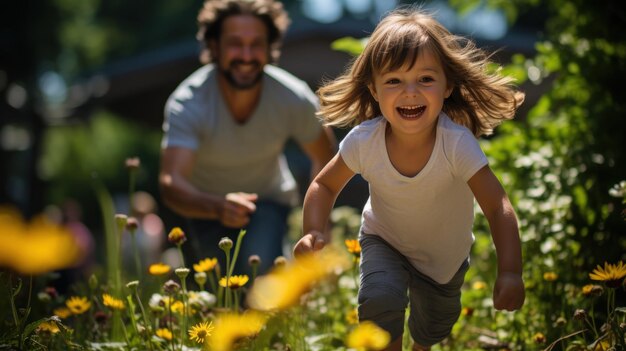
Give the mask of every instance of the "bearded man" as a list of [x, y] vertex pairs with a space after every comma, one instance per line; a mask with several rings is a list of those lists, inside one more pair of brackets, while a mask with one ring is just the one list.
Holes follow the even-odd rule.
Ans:
[[225, 264], [224, 253], [217, 248], [221, 237], [228, 236], [234, 241], [240, 229], [247, 230], [241, 249], [236, 274], [247, 273], [246, 260], [251, 255], [259, 255], [261, 259], [260, 273], [267, 271], [276, 257], [283, 255], [283, 242], [287, 229], [287, 217], [290, 209], [300, 201], [295, 180], [287, 165], [283, 150], [288, 140], [294, 140], [310, 159], [312, 177], [334, 156], [336, 144], [332, 131], [321, 125], [315, 115], [318, 105], [317, 98], [306, 83], [275, 65], [280, 53], [280, 46], [290, 20], [281, 3], [273, 0], [207, 0], [198, 15], [199, 29], [197, 39], [205, 46], [200, 58], [205, 65], [193, 73], [178, 86], [166, 103], [159, 180], [162, 198], [167, 206], [188, 220], [188, 243], [184, 245], [186, 260], [193, 262], [208, 257], [216, 257]]

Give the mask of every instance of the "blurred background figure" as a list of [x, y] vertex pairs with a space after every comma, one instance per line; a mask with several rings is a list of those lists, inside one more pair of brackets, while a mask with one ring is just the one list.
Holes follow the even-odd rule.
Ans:
[[[145, 276], [149, 265], [159, 261], [161, 258], [161, 253], [164, 249], [165, 235], [164, 222], [158, 214], [158, 207], [155, 198], [150, 194], [144, 191], [138, 191], [133, 194], [133, 210], [129, 212], [137, 221], [137, 227], [134, 233], [134, 239], [127, 227], [123, 234], [121, 243], [123, 268], [132, 276], [135, 276], [135, 257], [134, 246], [135, 244], [139, 254], [141, 265], [141, 271], [140, 276]], [[120, 196], [117, 200], [117, 210], [128, 207], [127, 196]]]
[[60, 206], [48, 206], [45, 211], [46, 216], [51, 220], [66, 227], [73, 236], [76, 244], [78, 247], [79, 255], [76, 262], [72, 267], [58, 271], [58, 278], [52, 282], [59, 292], [64, 293], [74, 283], [81, 281], [85, 281], [93, 272], [96, 262], [94, 237], [90, 229], [82, 222], [82, 206], [75, 199], [69, 198], [64, 201]]
[[199, 29], [197, 37], [203, 47], [200, 60], [206, 64], [183, 81], [169, 98], [166, 104], [160, 175], [161, 194], [168, 207], [188, 219], [188, 244], [184, 245], [187, 257], [193, 262], [208, 257], [216, 257], [224, 263], [224, 253], [217, 247], [221, 237], [228, 236], [235, 242], [240, 229], [247, 229], [236, 271], [244, 274], [250, 271], [245, 258], [256, 253], [261, 259], [260, 273], [266, 271], [277, 256], [283, 255], [283, 242], [287, 229], [287, 217], [291, 208], [299, 202], [296, 180], [288, 167], [283, 151], [288, 141], [294, 139], [311, 162], [311, 174], [315, 175], [333, 155], [335, 147], [334, 135], [329, 128], [322, 127], [316, 117], [317, 98], [305, 82], [274, 65], [279, 57], [283, 36], [290, 21], [281, 2], [270, 0], [207, 0], [198, 15]]
[[95, 262], [94, 255], [95, 245], [93, 236], [90, 230], [82, 221], [83, 214], [81, 205], [75, 199], [68, 199], [61, 205], [62, 217], [62, 222], [74, 235], [77, 243], [81, 250], [82, 254], [75, 268], [80, 271], [83, 277], [88, 277], [91, 272], [90, 270]]

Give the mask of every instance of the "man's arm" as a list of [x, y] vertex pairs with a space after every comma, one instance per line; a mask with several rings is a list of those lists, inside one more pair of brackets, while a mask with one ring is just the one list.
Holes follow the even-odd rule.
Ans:
[[323, 127], [323, 128], [318, 137], [313, 141], [309, 143], [301, 145], [301, 148], [311, 161], [311, 181], [335, 155], [337, 146], [336, 140], [333, 132], [330, 127]]
[[256, 194], [238, 193], [232, 193], [224, 196], [203, 192], [198, 189], [189, 181], [195, 161], [195, 154], [194, 150], [178, 147], [169, 147], [162, 150], [161, 159], [161, 167], [159, 177], [159, 183], [162, 197], [166, 205], [175, 212], [185, 217], [207, 219], [219, 219], [225, 226], [234, 227], [243, 227], [249, 220], [249, 216], [255, 209]]

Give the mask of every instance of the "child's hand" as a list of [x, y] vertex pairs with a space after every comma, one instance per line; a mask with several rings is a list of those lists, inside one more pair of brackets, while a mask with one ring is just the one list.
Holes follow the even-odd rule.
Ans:
[[294, 248], [294, 254], [296, 257], [303, 254], [312, 252], [320, 250], [326, 245], [326, 241], [324, 236], [321, 232], [317, 231], [312, 231], [301, 238], [296, 244]]
[[493, 295], [494, 307], [498, 310], [502, 310], [513, 311], [521, 308], [524, 302], [525, 296], [524, 284], [520, 274], [509, 272], [498, 274], [494, 288]]

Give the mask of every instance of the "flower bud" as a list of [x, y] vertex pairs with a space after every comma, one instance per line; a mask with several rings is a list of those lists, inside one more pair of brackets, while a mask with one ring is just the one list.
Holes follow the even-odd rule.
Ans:
[[139, 281], [135, 280], [134, 281], [128, 282], [126, 285], [126, 287], [132, 290], [134, 290], [138, 287], [139, 283]]
[[557, 327], [562, 327], [566, 325], [567, 324], [567, 320], [563, 317], [561, 316], [559, 317], [558, 317], [555, 323]]
[[576, 320], [582, 320], [586, 319], [587, 314], [585, 310], [583, 309], [576, 309], [574, 313], [574, 314], [573, 318]]
[[179, 268], [175, 270], [176, 275], [182, 280], [183, 280], [187, 277], [190, 272], [191, 271], [187, 268], [182, 267], [184, 268]]
[[249, 255], [248, 263], [251, 267], [255, 267], [259, 265], [261, 262], [261, 258], [257, 255], [251, 255], [250, 257]]
[[598, 285], [593, 285], [591, 289], [591, 295], [597, 296], [601, 296], [604, 292], [604, 288], [602, 286]]
[[44, 290], [45, 293], [48, 294], [51, 299], [55, 299], [58, 297], [58, 293], [55, 287], [49, 286], [50, 287], [46, 287]]
[[124, 228], [126, 225], [128, 217], [124, 214], [116, 214], [115, 217], [115, 221], [118, 226], [118, 228]]
[[43, 303], [46, 303], [51, 301], [51, 298], [49, 294], [45, 292], [39, 292], [37, 295], [38, 300]]
[[219, 241], [219, 245], [218, 243], [219, 248], [225, 251], [229, 251], [233, 246], [233, 243], [231, 239], [227, 237], [224, 237]]
[[99, 284], [97, 276], [94, 274], [93, 274], [89, 277], [88, 282], [89, 288], [92, 290], [96, 290]]
[[207, 276], [205, 272], [198, 272], [194, 274], [194, 279], [197, 284], [202, 287], [206, 283], [207, 277]]
[[278, 256], [274, 261], [274, 265], [277, 267], [282, 267], [286, 265], [287, 263], [287, 259], [283, 256]]
[[140, 164], [141, 163], [139, 158], [137, 157], [133, 157], [131, 158], [127, 158], [125, 161], [125, 167], [130, 170], [134, 170], [139, 168]]
[[126, 224], [126, 229], [132, 233], [134, 234], [134, 233], [137, 229], [139, 225], [138, 220], [134, 217], [128, 217]]
[[163, 289], [166, 294], [172, 295], [179, 291], [180, 289], [180, 285], [174, 281], [173, 280], [169, 280], [163, 284]]

